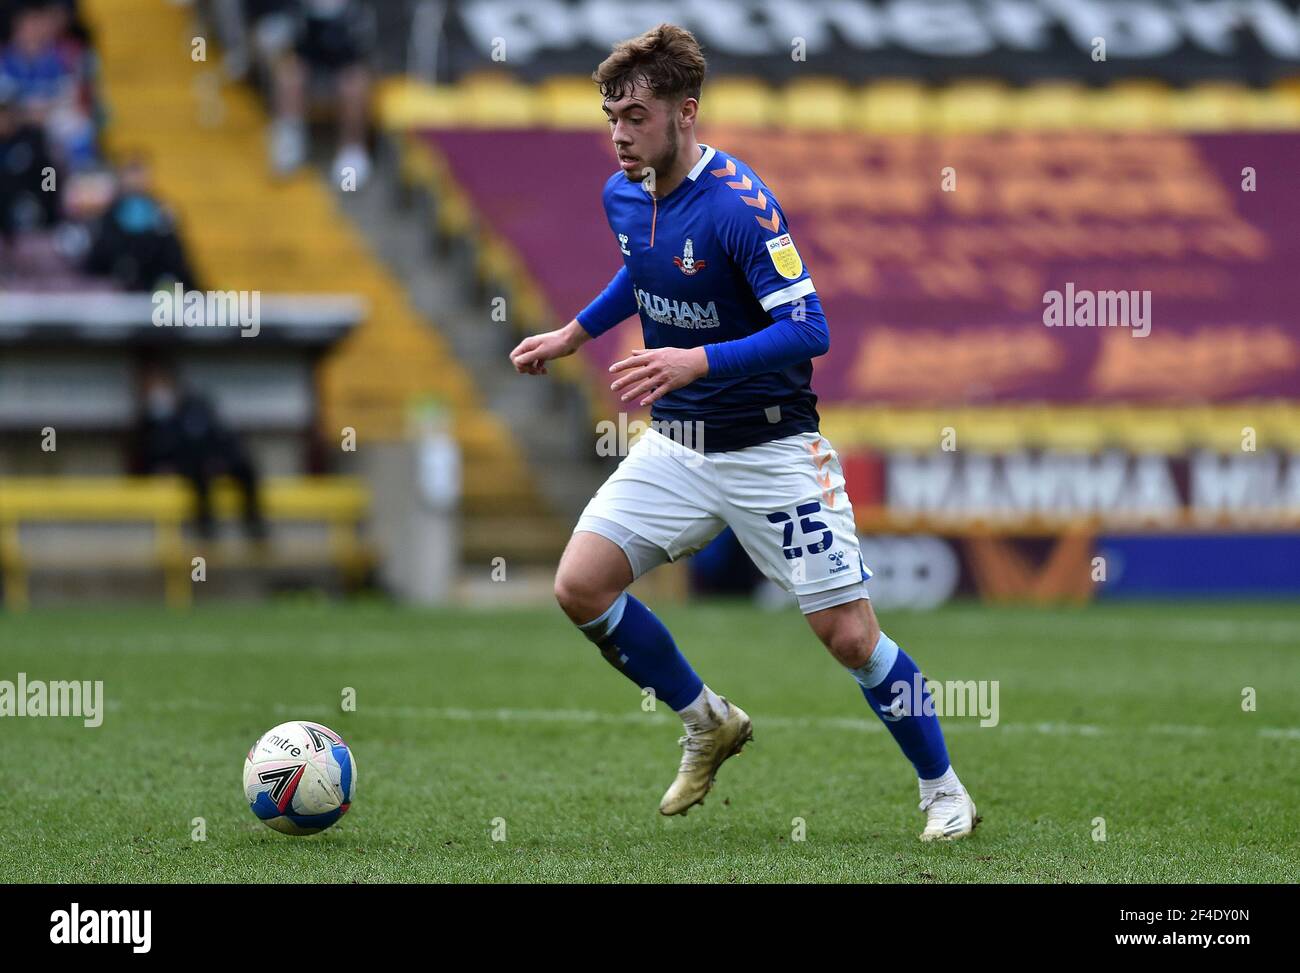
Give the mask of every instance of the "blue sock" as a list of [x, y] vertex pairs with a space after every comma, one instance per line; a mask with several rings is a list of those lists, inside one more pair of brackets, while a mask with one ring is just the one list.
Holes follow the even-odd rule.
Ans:
[[640, 687], [653, 689], [657, 698], [675, 710], [681, 710], [690, 705], [703, 690], [703, 682], [677, 648], [669, 631], [646, 606], [624, 591], [601, 616], [592, 621], [578, 626], [588, 638], [598, 646], [606, 660]]
[[938, 717], [933, 711], [930, 692], [913, 660], [891, 639], [882, 632], [871, 656], [864, 666], [850, 671], [860, 685], [863, 694], [916, 770], [919, 778], [928, 780], [942, 777], [949, 768], [950, 763]]

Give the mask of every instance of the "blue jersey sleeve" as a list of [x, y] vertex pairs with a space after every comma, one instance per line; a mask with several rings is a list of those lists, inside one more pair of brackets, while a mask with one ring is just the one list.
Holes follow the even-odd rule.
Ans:
[[830, 345], [828, 328], [810, 276], [786, 227], [784, 214], [768, 189], [739, 171], [727, 184], [732, 192], [720, 193], [717, 217], [720, 238], [730, 259], [741, 269], [756, 300], [773, 318], [772, 324], [742, 339], [705, 345], [710, 375], [728, 377], [773, 371], [826, 353]]
[[829, 349], [829, 331], [816, 292], [790, 303], [782, 304], [773, 310], [773, 324], [741, 339], [705, 345], [710, 375], [716, 377], [731, 377], [769, 372], [825, 354]]
[[594, 338], [637, 313], [637, 302], [634, 289], [627, 268], [622, 266], [607, 286], [590, 304], [576, 315], [579, 324]]
[[719, 193], [715, 214], [720, 239], [727, 254], [743, 273], [753, 294], [765, 311], [771, 312], [781, 305], [791, 303], [814, 292], [814, 285], [785, 222], [785, 217], [771, 191], [740, 172], [736, 179], [728, 182], [729, 191]]

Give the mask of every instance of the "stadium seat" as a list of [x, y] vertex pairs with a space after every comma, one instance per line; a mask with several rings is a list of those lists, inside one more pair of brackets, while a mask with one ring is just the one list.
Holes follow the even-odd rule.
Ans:
[[919, 133], [928, 127], [932, 111], [933, 97], [920, 83], [904, 80], [889, 80], [870, 83], [858, 91], [849, 110], [849, 123], [858, 130], [875, 133]]
[[1107, 410], [1104, 414], [1108, 427], [1108, 438], [1117, 445], [1136, 453], [1176, 454], [1186, 450], [1194, 439], [1179, 410], [1132, 406], [1126, 406]]
[[590, 79], [573, 76], [559, 76], [545, 79], [537, 87], [538, 114], [540, 122], [549, 127], [559, 129], [580, 129], [603, 130], [607, 124], [598, 102], [596, 85]]
[[1070, 408], [1029, 408], [1021, 412], [1026, 446], [1047, 449], [1061, 452], [1096, 452], [1106, 447], [1106, 427], [1099, 410]]
[[1181, 130], [1196, 132], [1212, 132], [1241, 128], [1250, 114], [1250, 99], [1245, 86], [1218, 82], [1197, 84], [1172, 96], [1174, 126]]
[[1043, 130], [1076, 128], [1083, 123], [1089, 110], [1088, 100], [1089, 96], [1081, 84], [1070, 82], [1042, 82], [1031, 86], [1010, 98], [1008, 123], [1011, 127], [1029, 130]]
[[1281, 85], [1268, 89], [1250, 92], [1246, 100], [1243, 122], [1244, 127], [1257, 130], [1278, 131], [1300, 128], [1300, 91]]
[[952, 424], [957, 434], [958, 449], [1000, 453], [1017, 451], [1026, 447], [1028, 439], [1028, 409], [994, 408], [975, 408], [963, 410]]
[[403, 77], [384, 79], [377, 85], [375, 96], [376, 115], [381, 125], [392, 130], [401, 130], [420, 126], [437, 127], [455, 124], [464, 112], [459, 102], [461, 89], [454, 86], [434, 86]]
[[1007, 87], [1003, 82], [987, 81], [966, 81], [947, 87], [936, 96], [934, 120], [941, 133], [994, 130], [1009, 127], [1013, 118], [1011, 98]]
[[1127, 80], [1118, 82], [1093, 94], [1089, 100], [1090, 109], [1081, 121], [1090, 127], [1124, 130], [1168, 130], [1176, 125], [1177, 119], [1171, 88], [1162, 82], [1146, 80]]
[[724, 77], [711, 82], [709, 88], [709, 120], [714, 123], [760, 127], [772, 124], [775, 117], [774, 100], [766, 84], [758, 79], [739, 77]]
[[459, 81], [460, 96], [456, 101], [461, 115], [455, 120], [457, 124], [469, 127], [526, 127], [542, 123], [542, 115], [536, 90], [515, 80], [511, 76], [492, 73], [474, 73]]
[[775, 95], [774, 102], [774, 122], [792, 129], [841, 130], [848, 126], [853, 109], [853, 95], [848, 83], [837, 79], [819, 78], [791, 82]]
[[[263, 513], [272, 525], [293, 521], [319, 523], [325, 532], [317, 542], [278, 543], [268, 548], [186, 540], [182, 525], [193, 513], [193, 494], [188, 484], [176, 477], [24, 477], [0, 479], [0, 572], [3, 576], [6, 607], [16, 610], [26, 607], [29, 597], [29, 575], [34, 571], [72, 572], [93, 569], [162, 571], [168, 603], [184, 607], [192, 601], [192, 557], [201, 553], [211, 567], [224, 566], [246, 569], [329, 566], [353, 581], [374, 563], [374, 554], [360, 538], [359, 530], [369, 507], [369, 492], [359, 481], [346, 477], [271, 478], [261, 486]], [[142, 548], [119, 544], [97, 549], [86, 544], [81, 534], [75, 543], [38, 544], [27, 535], [34, 525], [62, 523], [114, 525], [139, 524], [153, 528], [153, 542]], [[235, 484], [221, 481], [213, 490], [213, 510], [218, 518], [234, 517], [240, 509]]]

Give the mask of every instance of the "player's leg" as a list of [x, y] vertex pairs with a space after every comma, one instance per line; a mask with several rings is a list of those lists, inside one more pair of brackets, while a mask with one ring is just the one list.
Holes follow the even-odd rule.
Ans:
[[680, 715], [687, 732], [680, 742], [685, 749], [678, 775], [659, 806], [663, 814], [680, 814], [704, 798], [721, 763], [742, 747], [752, 734], [747, 715], [705, 685], [677, 647], [669, 630], [641, 601], [625, 590], [632, 581], [659, 565], [701, 548], [722, 529], [722, 522], [712, 511], [702, 456], [685, 457], [652, 431], [641, 439], [586, 508], [565, 551], [556, 575], [555, 594], [564, 612], [600, 650], [607, 661], [643, 689], [648, 689]]
[[[869, 603], [865, 582], [871, 577], [861, 558], [853, 514], [838, 457], [828, 441], [817, 433], [805, 433], [727, 454], [717, 466], [730, 502], [727, 520], [753, 559], [769, 578], [794, 594], [818, 637], [858, 681], [866, 698], [917, 771], [927, 823], [923, 838], [955, 837], [974, 826], [974, 806], [970, 806], [970, 824], [962, 830], [960, 821], [949, 828], [950, 791], [968, 801], [951, 767], [936, 713], [922, 702], [901, 714], [891, 690], [903, 682], [909, 687], [924, 685], [915, 663], [881, 630]], [[944, 834], [934, 834], [941, 816]]]
[[865, 698], [917, 772], [921, 799], [921, 810], [927, 813], [927, 824], [921, 836], [923, 840], [958, 838], [970, 834], [978, 820], [975, 806], [952, 768], [939, 720], [932, 702], [930, 691], [916, 664], [898, 644], [882, 632], [865, 591], [865, 583], [859, 582], [863, 590], [856, 594], [851, 587], [843, 594], [853, 594], [853, 600], [805, 613], [810, 626], [830, 652], [856, 679]]
[[561, 559], [555, 581], [555, 596], [562, 610], [599, 649], [611, 665], [643, 689], [652, 689], [657, 699], [686, 714], [705, 690], [701, 679], [679, 651], [668, 629], [637, 599], [625, 591], [634, 579], [631, 564], [625, 551], [606, 536], [580, 528], [572, 536]]

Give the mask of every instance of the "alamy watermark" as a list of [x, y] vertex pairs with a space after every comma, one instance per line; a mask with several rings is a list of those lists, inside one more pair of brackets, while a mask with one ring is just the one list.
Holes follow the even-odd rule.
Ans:
[[917, 671], [911, 681], [898, 680], [888, 686], [892, 698], [888, 706], [879, 706], [881, 719], [892, 723], [908, 715], [933, 715], [945, 717], [980, 717], [980, 726], [988, 728], [997, 726], [1000, 720], [999, 703], [1000, 686], [998, 680], [955, 680], [943, 681], [927, 679]]
[[187, 290], [178, 283], [170, 290], [157, 290], [152, 295], [153, 310], [150, 318], [155, 327], [238, 327], [242, 337], [256, 337], [260, 332], [260, 291], [209, 291]]
[[1104, 291], [1076, 290], [1073, 282], [1067, 282], [1064, 291], [1050, 290], [1043, 294], [1043, 324], [1048, 327], [1129, 327], [1132, 338], [1144, 337], [1149, 334], [1151, 326], [1151, 291], [1108, 290]]
[[[705, 424], [701, 421], [651, 419], [648, 423], [640, 418], [629, 421], [627, 413], [619, 412], [617, 421], [603, 420], [597, 423], [596, 452], [598, 456], [626, 456], [634, 442], [651, 455], [673, 455], [678, 457], [688, 466], [700, 465], [704, 460]], [[645, 436], [646, 431], [655, 431], [659, 436]]]
[[52, 944], [116, 944], [131, 945], [133, 954], [149, 953], [151, 945], [152, 909], [82, 909], [79, 903], [73, 901], [69, 908], [53, 911], [50, 916], [51, 928], [49, 938]]
[[0, 680], [0, 717], [81, 717], [86, 728], [97, 728], [103, 723], [103, 681], [58, 681], [28, 680], [26, 672], [18, 672], [16, 681]]

